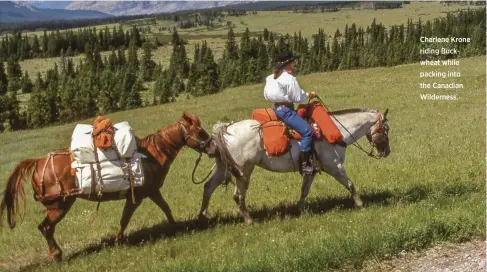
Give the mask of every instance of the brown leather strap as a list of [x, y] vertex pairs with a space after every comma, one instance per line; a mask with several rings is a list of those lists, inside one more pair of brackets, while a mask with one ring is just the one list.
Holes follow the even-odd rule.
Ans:
[[44, 196], [44, 181], [45, 171], [47, 167], [48, 163], [52, 156], [51, 157], [51, 153], [48, 153], [46, 162], [45, 163], [43, 167], [43, 169], [41, 173], [40, 188], [40, 195], [41, 197]]
[[134, 186], [134, 182], [133, 173], [131, 167], [130, 159], [127, 159], [126, 161], [127, 169], [128, 171], [130, 184], [131, 194], [133, 204], [135, 204]]
[[[126, 159], [125, 161], [125, 165], [127, 169], [129, 177], [130, 186], [132, 201], [134, 205], [135, 203], [134, 186], [133, 173], [131, 167], [130, 159]], [[116, 154], [118, 159], [121, 163], [124, 162], [124, 161], [114, 141], [112, 143], [112, 147]]]
[[91, 192], [90, 190], [89, 198], [91, 198], [91, 194], [95, 195], [96, 191], [95, 193], [96, 186], [95, 179], [95, 171], [93, 165], [93, 163], [90, 163], [90, 167], [91, 181]]
[[41, 197], [45, 195], [44, 184], [45, 171], [46, 171], [49, 161], [51, 161], [51, 167], [53, 175], [54, 175], [56, 184], [60, 187], [60, 191], [62, 195], [63, 189], [62, 184], [59, 179], [56, 173], [55, 169], [54, 160], [54, 156], [57, 155], [68, 155], [71, 153], [69, 152], [59, 152], [53, 151], [55, 152], [50, 152], [47, 154], [47, 158], [42, 170], [41, 174], [40, 187], [40, 195]]
[[76, 189], [72, 189], [66, 192], [59, 193], [53, 194], [44, 194], [43, 196], [39, 195], [35, 195], [34, 197], [36, 201], [49, 201], [56, 200], [60, 198], [62, 198], [65, 200], [69, 197], [75, 197], [82, 194], [81, 190], [78, 188], [74, 188]]
[[[96, 148], [95, 140], [94, 136], [92, 136], [94, 149], [95, 163], [97, 167], [97, 172], [98, 180], [101, 186], [103, 186], [103, 182], [101, 172], [101, 168], [97, 151], [97, 146]], [[100, 190], [98, 193], [98, 195], [101, 195], [101, 187]]]

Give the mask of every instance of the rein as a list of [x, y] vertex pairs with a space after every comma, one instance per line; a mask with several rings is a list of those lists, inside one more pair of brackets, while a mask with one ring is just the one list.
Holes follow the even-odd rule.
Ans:
[[[371, 140], [368, 139], [370, 144], [371, 148], [370, 152], [367, 152], [358, 142], [350, 131], [333, 115], [330, 114], [350, 135], [354, 141], [353, 145], [366, 154], [368, 154], [366, 155], [375, 159], [380, 159], [381, 157], [377, 155], [373, 154], [373, 149], [374, 147]], [[317, 95], [316, 96], [316, 97], [322, 106], [329, 112], [328, 108], [326, 107], [321, 98]], [[381, 125], [380, 115], [378, 118], [379, 122], [379, 126], [374, 133], [374, 134], [378, 132], [382, 129], [383, 131], [383, 129]]]
[[199, 152], [199, 156], [195, 162], [195, 164], [194, 168], [192, 172], [192, 180], [193, 184], [200, 184], [206, 182], [214, 169], [216, 165], [216, 163], [214, 164], [206, 176], [203, 180], [199, 181], [195, 178], [195, 173], [201, 160], [202, 155], [202, 151], [208, 144], [211, 140], [211, 136], [205, 141], [203, 141], [189, 134], [188, 131], [184, 125], [180, 120], [179, 123], [183, 131], [184, 135], [184, 140], [186, 144], [188, 139], [192, 139], [194, 141], [198, 144], [199, 144], [199, 150], [194, 149]]

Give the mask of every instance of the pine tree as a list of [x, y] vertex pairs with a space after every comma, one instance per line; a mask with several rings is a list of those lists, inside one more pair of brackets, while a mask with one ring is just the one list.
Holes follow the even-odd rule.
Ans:
[[187, 78], [189, 73], [189, 63], [186, 55], [186, 51], [183, 40], [178, 34], [175, 27], [173, 30], [172, 40], [173, 50], [170, 60], [170, 65], [177, 75], [183, 78]]
[[108, 65], [107, 63], [106, 67], [111, 70], [115, 70], [118, 65], [118, 61], [117, 56], [115, 52], [116, 51], [112, 49], [111, 53], [108, 58]]
[[8, 95], [4, 94], [0, 94], [0, 132], [4, 132], [5, 131], [5, 127], [4, 124], [8, 114], [7, 108], [8, 110]]
[[7, 91], [8, 85], [8, 78], [5, 72], [4, 64], [3, 60], [0, 59], [0, 96], [4, 95]]
[[44, 56], [48, 56], [48, 48], [49, 40], [47, 34], [47, 33], [45, 30], [42, 38], [42, 51], [44, 55]]
[[163, 103], [173, 102], [174, 100], [175, 93], [174, 92], [173, 85], [174, 81], [177, 77], [177, 72], [173, 69], [170, 68], [164, 72], [164, 81], [161, 94], [160, 101], [161, 105]]
[[126, 65], [127, 61], [125, 56], [125, 52], [123, 48], [119, 48], [118, 50], [117, 57], [117, 62], [119, 67], [124, 67]]
[[64, 52], [64, 49], [61, 49], [60, 54], [59, 66], [61, 70], [61, 74], [65, 74], [66, 73], [67, 65]]
[[167, 70], [164, 70], [158, 77], [154, 86], [154, 95], [159, 99], [157, 99], [159, 104], [164, 104], [173, 101], [173, 95], [171, 86], [169, 82], [169, 74]]
[[224, 57], [225, 59], [236, 60], [238, 59], [238, 47], [236, 41], [234, 32], [232, 27], [230, 27], [228, 32], [227, 35], [227, 39], [225, 47]]
[[142, 44], [143, 54], [141, 62], [141, 76], [142, 80], [147, 81], [151, 81], [153, 78], [153, 74], [156, 64], [152, 59], [152, 50], [153, 46], [150, 42], [147, 41]]
[[78, 97], [74, 100], [82, 106], [79, 109], [79, 118], [86, 118], [91, 117], [97, 114], [98, 110], [96, 102], [96, 98], [98, 93], [98, 87], [95, 83], [95, 79], [96, 79], [93, 75], [91, 70], [85, 68], [77, 78], [79, 88], [76, 93]]
[[32, 50], [34, 57], [39, 57], [41, 52], [40, 43], [40, 42], [37, 35], [34, 35], [33, 43], [32, 46]]
[[7, 70], [8, 86], [8, 90], [11, 91], [15, 91], [19, 89], [21, 87], [20, 80], [22, 76], [22, 71], [18, 60], [13, 56], [12, 56], [8, 59], [7, 64]]
[[142, 45], [142, 41], [138, 28], [134, 25], [133, 24], [131, 35], [131, 40], [133, 40], [136, 46], [139, 47]]
[[26, 125], [25, 115], [21, 115], [20, 112], [20, 104], [17, 98], [17, 93], [18, 92], [14, 91], [4, 97], [7, 99], [6, 106], [6, 120], [8, 124], [6, 128], [6, 130], [14, 131], [15, 130], [23, 129], [27, 126]]
[[130, 90], [128, 94], [127, 99], [126, 109], [133, 109], [138, 108], [142, 106], [142, 100], [140, 94], [140, 89], [142, 85], [142, 81], [141, 83], [139, 80], [137, 80]]
[[130, 43], [128, 50], [128, 65], [129, 69], [135, 72], [139, 70], [139, 62], [137, 54], [137, 48], [133, 39]]
[[133, 88], [137, 81], [137, 79], [135, 71], [134, 71], [129, 68], [130, 69], [126, 69], [124, 73], [124, 77], [122, 83], [119, 104], [120, 109], [124, 110], [129, 109], [130, 109], [132, 104], [134, 104], [130, 101], [132, 98]]
[[29, 128], [36, 128], [43, 127], [50, 124], [50, 120], [51, 116], [50, 107], [48, 99], [42, 87], [42, 82], [36, 81], [34, 88], [29, 100], [27, 113], [28, 115], [28, 119], [27, 123]]
[[22, 93], [28, 93], [32, 92], [32, 90], [34, 86], [31, 80], [27, 71], [26, 70], [22, 78], [21, 83], [22, 89]]
[[220, 86], [219, 77], [217, 70], [217, 64], [215, 63], [213, 54], [211, 49], [207, 48], [205, 51], [205, 54], [203, 62], [204, 71], [202, 74], [204, 78], [204, 84], [200, 87], [204, 89], [205, 94], [213, 94], [218, 92]]
[[263, 36], [264, 40], [264, 41], [268, 41], [269, 37], [269, 32], [267, 28], [264, 28]]
[[71, 58], [68, 58], [66, 68], [66, 75], [68, 75], [72, 77], [75, 77], [75, 71], [73, 62]]

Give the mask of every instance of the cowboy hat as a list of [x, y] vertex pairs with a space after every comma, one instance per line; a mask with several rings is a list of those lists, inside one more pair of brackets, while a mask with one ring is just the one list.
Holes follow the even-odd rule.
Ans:
[[287, 64], [297, 59], [298, 57], [293, 55], [293, 53], [289, 51], [285, 50], [281, 52], [280, 52], [277, 57], [277, 61], [274, 67], [276, 69], [281, 69]]

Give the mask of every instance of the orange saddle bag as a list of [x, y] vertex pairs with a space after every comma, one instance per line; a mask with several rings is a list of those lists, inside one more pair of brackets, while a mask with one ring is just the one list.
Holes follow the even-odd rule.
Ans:
[[261, 124], [262, 134], [263, 141], [265, 149], [270, 156], [279, 156], [284, 155], [288, 151], [290, 144], [290, 139], [287, 133], [287, 127], [283, 122], [279, 120], [273, 109], [269, 108], [264, 109], [255, 109], [252, 113], [252, 119], [257, 120]]
[[281, 121], [268, 121], [262, 125], [263, 140], [264, 146], [267, 152], [271, 156], [279, 156], [283, 155], [288, 152], [290, 144], [290, 140], [287, 134], [287, 128], [285, 124]]
[[325, 137], [328, 142], [332, 144], [336, 144], [342, 140], [342, 135], [340, 131], [335, 124], [331, 118], [330, 114], [318, 101], [313, 103], [309, 104], [309, 113], [313, 121], [319, 126]]

